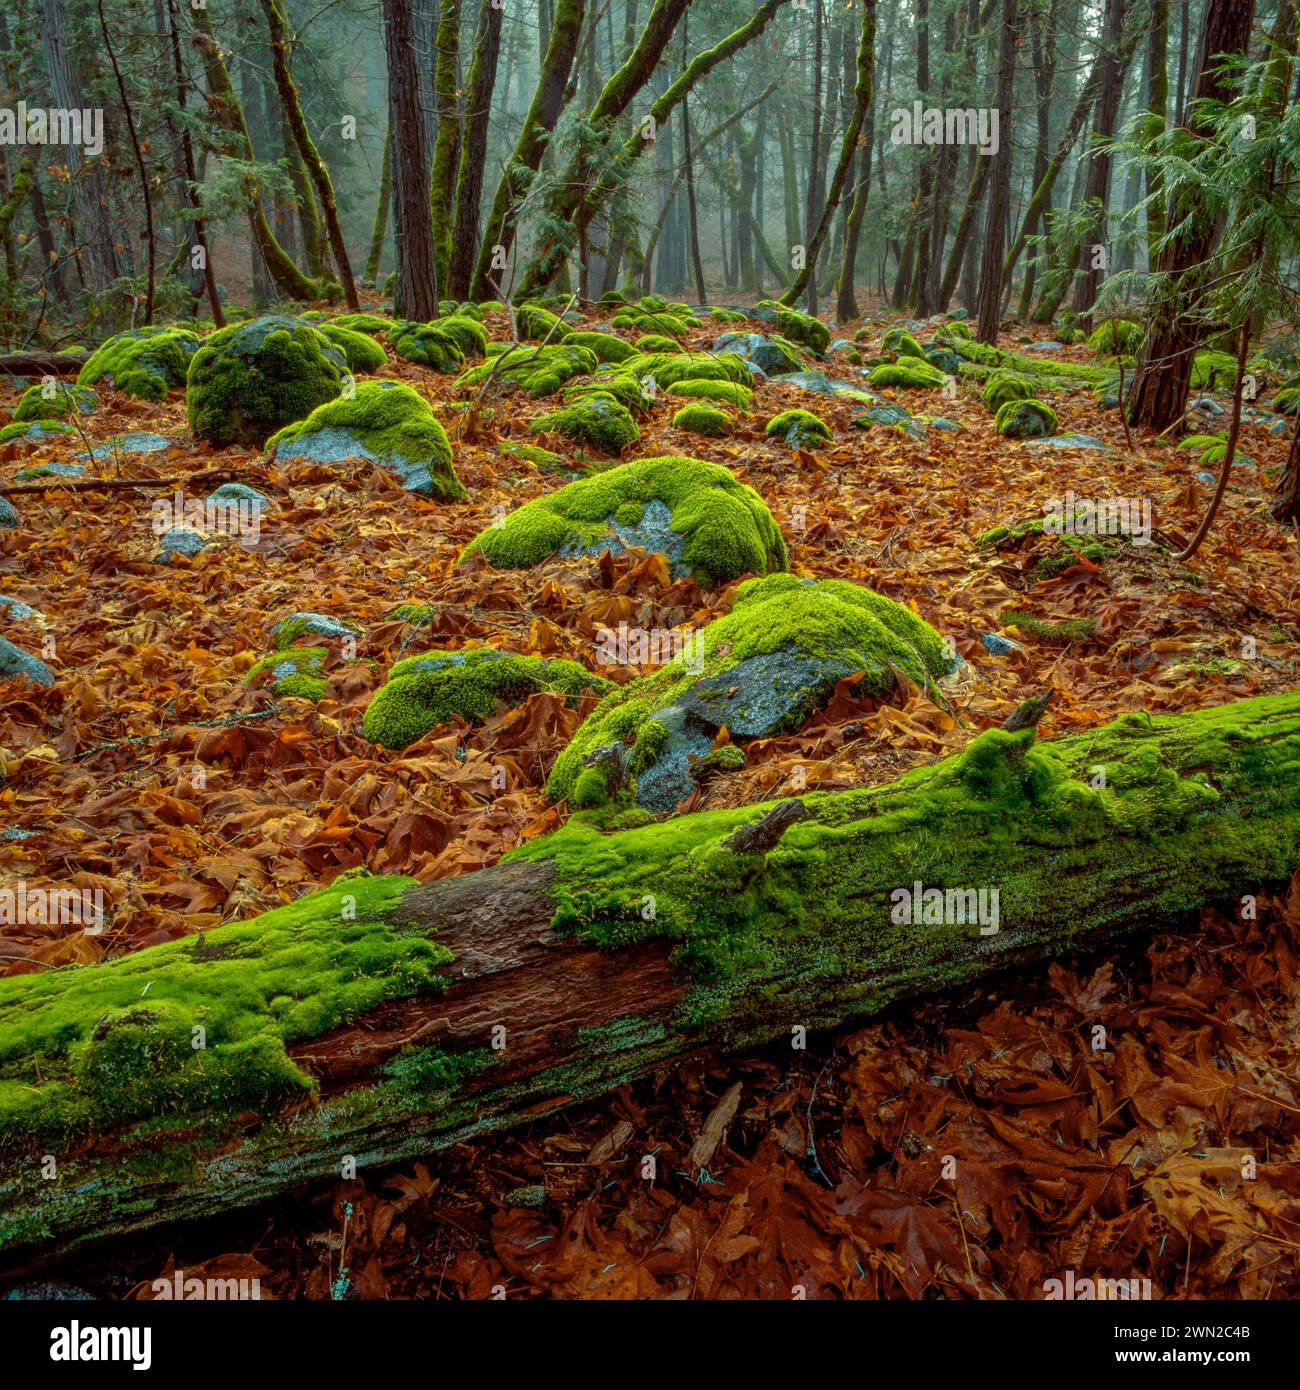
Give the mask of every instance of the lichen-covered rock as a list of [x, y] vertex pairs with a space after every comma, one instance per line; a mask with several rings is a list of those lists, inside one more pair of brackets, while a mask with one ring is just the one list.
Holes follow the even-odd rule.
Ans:
[[775, 313], [774, 322], [778, 332], [786, 338], [809, 347], [818, 354], [824, 354], [831, 341], [830, 331], [822, 321], [808, 314], [788, 308], [772, 300], [758, 301], [755, 309], [765, 309]]
[[711, 437], [718, 437], [730, 434], [734, 426], [734, 418], [724, 411], [699, 400], [683, 407], [676, 412], [672, 421], [674, 427], [689, 432]]
[[982, 404], [988, 409], [995, 413], [1005, 404], [1010, 401], [1033, 398], [1035, 393], [1035, 384], [1024, 376], [1004, 369], [997, 369], [987, 380], [981, 395]]
[[238, 443], [259, 448], [270, 434], [293, 422], [304, 420], [315, 408], [338, 397], [347, 365], [344, 354], [316, 327], [290, 316], [274, 313], [212, 333], [191, 360], [187, 378], [186, 401], [189, 426], [195, 437], [218, 446]]
[[589, 689], [604, 693], [611, 682], [591, 673], [575, 661], [505, 653], [487, 647], [461, 651], [425, 653], [398, 661], [390, 670], [386, 684], [375, 693], [362, 718], [365, 735], [373, 743], [397, 750], [408, 746], [457, 714], [472, 723], [481, 723], [502, 707], [514, 707], [536, 693], [550, 691], [564, 695], [568, 704], [576, 704]]
[[752, 404], [752, 393], [747, 387], [739, 385], [733, 381], [702, 378], [686, 378], [675, 381], [666, 388], [670, 395], [692, 399], [702, 399], [719, 401], [740, 409], [746, 409]]
[[634, 347], [616, 334], [602, 331], [575, 331], [569, 333], [564, 341], [570, 345], [583, 347], [593, 352], [601, 364], [619, 364], [636, 355], [640, 349]]
[[259, 514], [271, 506], [270, 498], [258, 490], [241, 483], [229, 482], [220, 485], [211, 492], [206, 500], [231, 505], [245, 505]]
[[873, 368], [869, 378], [872, 385], [879, 387], [899, 387], [907, 389], [933, 388], [943, 386], [946, 376], [922, 357], [903, 355], [894, 363], [885, 363]]
[[0, 428], [0, 444], [15, 442], [34, 444], [76, 433], [75, 428], [59, 421], [47, 419], [33, 421], [16, 421]]
[[85, 475], [85, 464], [77, 462], [52, 461], [19, 470], [17, 477], [19, 482], [35, 481], [55, 477], [79, 478]]
[[306, 420], [287, 426], [269, 439], [268, 448], [278, 462], [301, 458], [329, 464], [353, 457], [367, 458], [395, 472], [409, 491], [443, 501], [460, 500], [467, 492], [454, 471], [451, 446], [431, 407], [415, 389], [397, 382], [382, 380], [358, 384], [353, 398], [332, 400], [313, 411]]
[[831, 441], [831, 431], [822, 419], [814, 413], [801, 409], [791, 409], [779, 413], [770, 420], [764, 430], [765, 437], [778, 440], [793, 448], [814, 449]]
[[387, 356], [382, 347], [365, 333], [347, 328], [336, 322], [320, 324], [320, 330], [344, 355], [349, 371], [356, 373], [369, 373], [380, 369], [387, 363]]
[[45, 662], [20, 648], [5, 638], [0, 637], [0, 680], [20, 679], [45, 688], [55, 684], [55, 674]]
[[488, 344], [487, 361], [470, 368], [456, 379], [456, 386], [480, 386], [489, 379], [518, 386], [535, 399], [554, 394], [570, 378], [595, 372], [600, 367], [596, 355], [589, 348], [565, 343], [559, 345], [548, 343], [540, 347], [513, 344]]
[[251, 685], [265, 679], [269, 681], [276, 696], [298, 698], [317, 703], [325, 696], [328, 683], [323, 671], [324, 663], [330, 652], [328, 646], [290, 646], [273, 652], [260, 660], [250, 670], [246, 679]]
[[1056, 413], [1043, 402], [1033, 399], [1009, 400], [998, 409], [994, 422], [997, 432], [1010, 438], [1023, 439], [1055, 435], [1058, 423]]
[[163, 530], [158, 536], [157, 548], [152, 557], [153, 563], [167, 565], [179, 556], [189, 559], [193, 558], [210, 545], [214, 544], [216, 539], [189, 525], [176, 525]]
[[574, 482], [545, 497], [534, 499], [476, 537], [461, 555], [477, 553], [503, 569], [533, 566], [553, 555], [594, 555], [637, 547], [666, 555], [675, 577], [691, 576], [706, 587], [751, 573], [766, 573], [788, 568], [786, 543], [760, 496], [721, 466], [688, 457], [667, 456], [636, 460]]
[[150, 326], [127, 330], [110, 338], [97, 349], [82, 367], [77, 378], [77, 385], [91, 386], [103, 379], [127, 395], [154, 402], [163, 401], [169, 388], [185, 386], [189, 361], [199, 346], [199, 335], [185, 328]]
[[[767, 737], [799, 727], [830, 696], [838, 682], [861, 671], [859, 690], [883, 697], [895, 687], [895, 670], [925, 687], [954, 668], [955, 656], [936, 631], [905, 607], [866, 588], [842, 580], [807, 581], [783, 573], [743, 583], [731, 612], [695, 633], [676, 658], [656, 672], [618, 687], [604, 697], [557, 759], [547, 783], [548, 794], [576, 806], [601, 804], [610, 790], [609, 767], [621, 764], [634, 782], [636, 804], [655, 812], [670, 811], [692, 791], [691, 759], [706, 756], [723, 726], [734, 740]], [[622, 745], [623, 757], [589, 766], [587, 760], [596, 750]]]
[[361, 629], [355, 624], [314, 612], [295, 612], [276, 622], [270, 630], [277, 649], [289, 648], [302, 637], [308, 635], [343, 641], [357, 638]]
[[714, 352], [734, 354], [767, 376], [777, 376], [800, 371], [803, 365], [792, 345], [755, 333], [726, 333], [717, 338], [714, 344]]
[[640, 438], [640, 432], [628, 409], [610, 392], [593, 392], [584, 395], [559, 409], [535, 419], [529, 428], [534, 432], [553, 432], [608, 457], [615, 457]]
[[24, 391], [14, 411], [14, 422], [42, 422], [54, 420], [62, 421], [80, 415], [93, 415], [100, 405], [97, 394], [91, 386], [69, 385], [51, 380], [30, 387]]
[[852, 423], [861, 428], [881, 427], [896, 430], [915, 440], [923, 440], [925, 433], [925, 422], [915, 416], [905, 408], [893, 402], [880, 401], [872, 404], [862, 415], [855, 417]]

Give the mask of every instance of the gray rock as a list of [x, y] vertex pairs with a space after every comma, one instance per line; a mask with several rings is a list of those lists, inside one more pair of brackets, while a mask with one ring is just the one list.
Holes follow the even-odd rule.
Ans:
[[650, 552], [662, 553], [667, 559], [674, 578], [690, 577], [690, 569], [681, 561], [686, 538], [671, 528], [672, 513], [665, 503], [653, 498], [645, 507], [640, 521], [632, 525], [624, 525], [611, 516], [606, 520], [612, 534], [593, 542], [583, 542], [571, 537], [558, 553], [563, 557], [598, 555], [608, 548], [615, 555], [626, 549], [638, 547]]
[[18, 647], [6, 639], [0, 636], [0, 677], [25, 679], [36, 685], [47, 687], [54, 686], [55, 676], [50, 667], [43, 661]]
[[174, 441], [152, 432], [131, 432], [78, 453], [75, 457], [80, 461], [91, 461], [110, 460], [120, 455], [145, 455], [165, 450], [173, 446]]
[[19, 524], [19, 513], [6, 497], [0, 496], [0, 527], [12, 527]]
[[196, 556], [207, 546], [212, 543], [212, 539], [186, 526], [174, 526], [161, 533], [159, 537], [159, 546], [153, 558], [156, 564], [168, 564], [176, 555], [183, 555], [189, 558]]
[[734, 353], [761, 369], [765, 374], [776, 376], [800, 371], [802, 363], [785, 348], [756, 333], [733, 333], [721, 334], [714, 342], [713, 348], [714, 352], [729, 352]]
[[1054, 449], [1071, 448], [1113, 452], [1112, 446], [1100, 439], [1090, 435], [1079, 433], [1064, 434], [1025, 441], [1025, 447], [1032, 449], [1050, 448]]

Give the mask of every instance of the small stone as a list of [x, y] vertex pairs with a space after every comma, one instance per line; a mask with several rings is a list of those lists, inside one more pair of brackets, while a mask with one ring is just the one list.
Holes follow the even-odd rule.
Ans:
[[4, 638], [0, 636], [0, 678], [23, 678], [34, 684], [45, 687], [54, 686], [55, 674], [45, 662], [23, 650]]

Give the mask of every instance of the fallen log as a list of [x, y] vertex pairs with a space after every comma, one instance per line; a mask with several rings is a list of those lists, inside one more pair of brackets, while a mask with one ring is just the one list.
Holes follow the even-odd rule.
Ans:
[[76, 353], [56, 353], [44, 351], [31, 351], [0, 355], [0, 372], [10, 375], [27, 376], [65, 376], [78, 374], [90, 356], [88, 352]]
[[960, 754], [875, 789], [809, 795], [791, 802], [690, 815], [607, 833], [582, 816], [489, 869], [441, 882], [355, 876], [273, 912], [100, 964], [0, 979], [0, 1265], [23, 1269], [98, 1238], [257, 1203], [307, 1180], [419, 1155], [527, 1120], [709, 1047], [739, 1047], [876, 1011], [895, 1000], [1064, 953], [1139, 928], [1178, 923], [1207, 902], [1236, 903], [1300, 866], [1300, 691], [1177, 716], [1130, 715], [1094, 731], [1036, 744], [1034, 729], [985, 731]]

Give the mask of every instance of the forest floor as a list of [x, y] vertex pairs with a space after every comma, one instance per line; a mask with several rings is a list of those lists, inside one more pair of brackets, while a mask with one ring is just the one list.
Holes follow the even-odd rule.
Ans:
[[[265, 1297], [486, 1297], [499, 1284], [513, 1297], [789, 1297], [794, 1268], [812, 1297], [1040, 1297], [1050, 1277], [1150, 1278], [1154, 1297], [1300, 1298], [1300, 876], [1245, 925], [1207, 910], [1198, 930], [1135, 941], [1099, 959], [1060, 962], [811, 1039], [806, 1054], [779, 1048], [700, 1060], [504, 1137], [321, 1188], [254, 1213], [131, 1239], [52, 1271], [107, 1296], [141, 1296], [170, 1272], [260, 1278]], [[735, 586], [706, 593], [650, 555], [554, 560], [526, 572], [455, 564], [459, 549], [506, 508], [556, 488], [564, 479], [500, 452], [500, 441], [539, 442], [573, 457], [566, 442], [527, 433], [553, 401], [489, 395], [474, 412], [442, 411], [470, 499], [450, 506], [421, 501], [370, 464], [270, 466], [249, 449], [212, 450], [187, 438], [182, 394], [154, 406], [100, 387], [102, 408], [82, 423], [90, 445], [139, 429], [176, 439], [169, 451], [92, 463], [91, 475], [158, 478], [229, 465], [274, 500], [256, 547], [231, 542], [159, 567], [148, 492], [51, 490], [12, 497], [22, 524], [0, 532], [1, 588], [44, 616], [2, 623], [5, 635], [31, 652], [52, 636], [56, 688], [0, 687], [0, 825], [29, 833], [2, 846], [5, 878], [104, 889], [112, 924], [101, 936], [72, 927], [8, 927], [0, 939], [0, 975], [96, 961], [274, 907], [355, 867], [431, 879], [474, 870], [563, 821], [541, 791], [548, 767], [586, 712], [545, 693], [479, 727], [445, 728], [398, 754], [367, 743], [359, 716], [393, 660], [431, 646], [480, 644], [594, 663], [598, 627], [701, 625], [729, 609]], [[1034, 583], [1035, 548], [1007, 554], [975, 544], [988, 527], [1037, 516], [1054, 496], [1151, 498], [1158, 540], [1189, 536], [1208, 498], [1195, 455], [1125, 430], [1088, 392], [1050, 397], [1061, 429], [1101, 437], [1116, 451], [1035, 449], [999, 436], [975, 389], [882, 393], [966, 427], [915, 441], [893, 431], [856, 429], [857, 403], [768, 380], [731, 438], [710, 440], [672, 428], [673, 400], [659, 400], [632, 455], [687, 454], [724, 464], [762, 495], [785, 532], [797, 574], [853, 579], [911, 606], [957, 645], [970, 674], [947, 708], [912, 690], [895, 705], [841, 695], [803, 732], [749, 746], [746, 767], [710, 780], [685, 810], [878, 782], [950, 753], [1050, 686], [1059, 692], [1039, 730], [1045, 738], [1101, 724], [1130, 709], [1179, 712], [1300, 684], [1300, 560], [1263, 508], [1288, 439], [1249, 425], [1216, 528], [1189, 567], [1156, 543]], [[358, 661], [334, 666], [326, 701], [279, 700], [245, 681], [275, 620], [301, 610], [359, 622]], [[981, 641], [1010, 609], [1097, 623], [1089, 639], [1051, 646], [1013, 630], [1016, 648], [994, 656]], [[800, 405], [830, 424], [834, 443], [810, 454], [762, 438], [767, 418]], [[0, 447], [0, 476], [83, 452], [85, 441]], [[437, 408], [456, 397], [450, 378], [393, 358], [380, 374], [416, 385]], [[436, 606], [421, 630], [385, 616], [408, 600]], [[959, 1157], [957, 1184], [935, 1183], [935, 1152]], [[643, 1181], [639, 1156], [655, 1152], [659, 1177]], [[890, 323], [868, 318], [870, 353]], [[717, 325], [695, 331], [692, 348], [711, 345]]]

